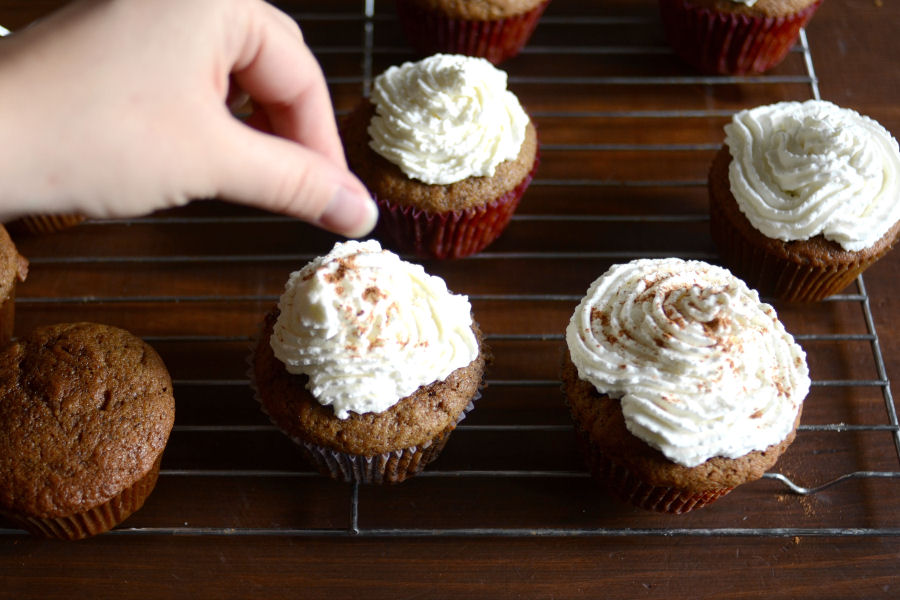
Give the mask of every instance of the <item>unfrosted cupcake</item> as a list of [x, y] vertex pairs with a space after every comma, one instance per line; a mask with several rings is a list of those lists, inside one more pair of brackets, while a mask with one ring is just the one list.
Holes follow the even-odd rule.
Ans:
[[743, 483], [759, 479], [792, 442], [810, 382], [804, 352], [783, 327], [771, 306], [760, 302], [757, 294], [725, 269], [702, 262], [671, 259], [638, 260], [613, 266], [592, 284], [572, 316], [566, 331], [567, 348], [562, 371], [564, 390], [586, 461], [593, 475], [619, 497], [642, 508], [680, 514], [708, 504]]
[[460, 0], [396, 0], [397, 14], [407, 39], [414, 48], [422, 54], [444, 53], [461, 54], [485, 58], [495, 64], [517, 55], [529, 40], [550, 0], [484, 0], [476, 2]]
[[275, 425], [296, 441], [311, 464], [320, 472], [338, 480], [371, 483], [399, 482], [417, 473], [440, 452], [454, 428], [471, 408], [481, 386], [486, 354], [478, 325], [473, 321], [467, 297], [450, 293], [441, 278], [428, 275], [421, 266], [400, 260], [395, 254], [382, 250], [377, 241], [337, 243], [331, 252], [291, 275], [276, 309], [268, 314], [252, 358], [251, 378], [260, 403]]
[[156, 484], [161, 457], [175, 418], [171, 379], [159, 355], [142, 340], [121, 329], [95, 323], [74, 323], [42, 327], [6, 346], [0, 354], [0, 515], [37, 535], [72, 540], [99, 534], [117, 525], [142, 506]]
[[20, 255], [14, 243], [4, 227], [0, 224], [0, 345], [5, 344], [12, 336], [14, 330], [16, 289], [17, 283], [25, 280], [28, 270], [28, 261]]
[[784, 300], [814, 302], [841, 291], [892, 247], [900, 234], [900, 152], [897, 141], [876, 121], [825, 101], [785, 102], [740, 111], [725, 128], [725, 144], [714, 160], [709, 175], [710, 215], [711, 234], [725, 265], [762, 294]]
[[483, 59], [454, 55], [435, 55], [421, 61], [392, 67], [375, 79], [370, 100], [364, 100], [343, 122], [341, 129], [349, 166], [361, 179], [378, 203], [380, 214], [375, 235], [393, 250], [442, 259], [466, 257], [483, 249], [504, 231], [538, 165], [538, 148], [536, 130], [514, 94], [506, 89], [506, 74]]
[[760, 74], [779, 64], [795, 44], [801, 30], [811, 18], [822, 0], [659, 0], [661, 18], [668, 42], [681, 58], [703, 73], [726, 75]]

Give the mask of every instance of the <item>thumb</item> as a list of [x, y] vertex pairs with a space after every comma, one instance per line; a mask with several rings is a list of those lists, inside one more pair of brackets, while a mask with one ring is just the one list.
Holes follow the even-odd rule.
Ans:
[[360, 237], [369, 233], [377, 222], [378, 212], [374, 202], [363, 184], [343, 166], [297, 143], [255, 130], [235, 120], [218, 131], [227, 133], [226, 140], [216, 148], [213, 169], [214, 185], [219, 197], [227, 200], [293, 216], [333, 232], [350, 237]]

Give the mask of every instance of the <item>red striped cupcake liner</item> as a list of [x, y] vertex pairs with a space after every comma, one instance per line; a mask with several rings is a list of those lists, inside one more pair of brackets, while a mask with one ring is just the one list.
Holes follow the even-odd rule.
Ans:
[[459, 211], [449, 211], [445, 213], [434, 213], [417, 208], [393, 203], [390, 199], [376, 196], [375, 200], [379, 208], [380, 216], [374, 234], [386, 246], [401, 253], [409, 253], [424, 258], [451, 259], [463, 258], [478, 253], [495, 240], [506, 228], [526, 189], [532, 181], [540, 160], [537, 154], [531, 170], [516, 187], [488, 203], [481, 206]]
[[734, 487], [722, 487], [699, 491], [695, 491], [674, 487], [652, 485], [629, 469], [608, 457], [604, 452], [591, 442], [587, 433], [576, 425], [579, 447], [593, 478], [622, 500], [642, 509], [671, 514], [681, 514], [704, 507], [730, 492]]
[[724, 13], [694, 6], [687, 0], [659, 0], [660, 13], [664, 30], [669, 44], [680, 57], [699, 71], [707, 74], [730, 75], [761, 74], [779, 64], [795, 44], [801, 28], [805, 26], [821, 4], [820, 0], [794, 14], [782, 17], [756, 17], [740, 14]]
[[880, 252], [860, 256], [858, 261], [829, 264], [789, 259], [772, 253], [746, 239], [738, 228], [732, 224], [715, 201], [710, 201], [710, 234], [723, 263], [733, 272], [762, 294], [782, 301], [808, 303], [817, 302], [840, 292], [852, 284], [858, 276], [890, 250], [893, 245], [888, 245]]
[[485, 58], [496, 65], [517, 55], [529, 40], [549, 1], [542, 2], [532, 9], [520, 15], [503, 19], [482, 21], [450, 18], [435, 11], [424, 9], [409, 0], [397, 0], [396, 5], [398, 19], [409, 42], [420, 54], [451, 53]]
[[84, 215], [72, 213], [74, 214], [58, 214], [30, 215], [19, 218], [7, 224], [8, 229], [16, 233], [26, 233], [36, 235], [52, 233], [60, 231], [76, 226], [85, 220]]

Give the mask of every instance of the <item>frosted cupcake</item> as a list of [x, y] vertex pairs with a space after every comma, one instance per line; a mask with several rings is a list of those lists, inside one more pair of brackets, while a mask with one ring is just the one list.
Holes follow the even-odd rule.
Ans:
[[681, 58], [703, 73], [726, 75], [760, 74], [780, 64], [796, 42], [800, 31], [809, 22], [822, 0], [659, 0], [661, 18], [668, 42]]
[[897, 141], [876, 121], [825, 101], [785, 102], [740, 111], [725, 128], [725, 144], [714, 160], [709, 175], [711, 234], [725, 265], [764, 295], [791, 301], [814, 302], [841, 291], [892, 247], [900, 233], [900, 152]]
[[450, 53], [481, 57], [497, 64], [518, 54], [530, 38], [550, 0], [488, 0], [476, 2], [468, 2], [456, 0], [396, 0], [397, 14], [406, 36], [411, 45], [422, 54]]
[[593, 283], [573, 314], [566, 331], [567, 351], [562, 362], [564, 390], [587, 464], [595, 477], [621, 498], [642, 508], [680, 514], [708, 504], [741, 484], [761, 478], [793, 440], [810, 382], [804, 352], [785, 330], [771, 306], [760, 302], [757, 294], [725, 269], [705, 263], [673, 259], [639, 260], [614, 266]]
[[375, 80], [370, 100], [364, 100], [342, 123], [341, 131], [350, 168], [360, 177], [379, 205], [380, 216], [375, 235], [393, 250], [434, 258], [460, 258], [480, 251], [504, 231], [533, 175], [539, 161], [536, 130], [514, 94], [506, 88], [507, 75], [483, 59], [454, 55], [435, 55], [421, 61], [390, 68]]
[[339, 480], [372, 483], [399, 482], [415, 474], [438, 455], [451, 432], [471, 408], [482, 381], [486, 352], [467, 297], [450, 293], [442, 279], [427, 274], [421, 266], [406, 262], [373, 241], [337, 243], [330, 253], [315, 260], [290, 276], [276, 309], [269, 313], [252, 358], [251, 375], [260, 403], [275, 425], [295, 440], [310, 463], [322, 473]]

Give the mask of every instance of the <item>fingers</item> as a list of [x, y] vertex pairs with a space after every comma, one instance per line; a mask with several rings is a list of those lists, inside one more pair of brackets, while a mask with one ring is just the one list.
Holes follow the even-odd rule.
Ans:
[[318, 62], [304, 43], [298, 26], [290, 17], [264, 2], [254, 2], [247, 5], [251, 10], [245, 31], [234, 49], [232, 76], [239, 87], [252, 98], [255, 110], [248, 124], [264, 132], [272, 132], [273, 137], [234, 122], [219, 129], [228, 138], [220, 148], [229, 148], [220, 159], [225, 163], [215, 170], [219, 177], [219, 196], [288, 214], [349, 237], [359, 237], [371, 231], [377, 219], [377, 210], [366, 189], [347, 169], [326, 83]]
[[235, 49], [233, 78], [264, 112], [272, 133], [306, 146], [342, 166], [346, 165], [337, 130], [332, 104], [320, 66], [307, 46], [303, 43], [300, 31], [295, 22], [283, 13], [264, 3], [253, 3], [254, 11], [249, 18], [246, 34]]
[[222, 198], [293, 216], [314, 224], [330, 231], [350, 237], [360, 237], [369, 233], [374, 226], [378, 215], [375, 205], [365, 188], [350, 172], [317, 153], [292, 142], [258, 132], [232, 119], [230, 123], [219, 128], [223, 138], [218, 144], [212, 170], [218, 180], [217, 193]]

